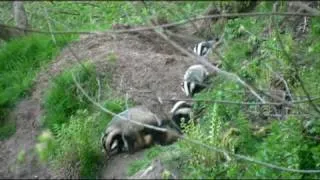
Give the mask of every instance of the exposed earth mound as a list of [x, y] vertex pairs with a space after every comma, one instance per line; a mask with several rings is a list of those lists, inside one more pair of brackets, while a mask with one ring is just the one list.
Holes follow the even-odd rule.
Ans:
[[[71, 44], [71, 48], [81, 61], [89, 61], [95, 64], [99, 73], [103, 73], [112, 70], [113, 77], [111, 87], [119, 93], [124, 94], [128, 93], [132, 99], [136, 104], [142, 104], [147, 106], [154, 112], [158, 114], [167, 116], [173, 102], [164, 101], [161, 107], [156, 97], [169, 98], [185, 97], [180, 88], [180, 84], [183, 77], [184, 71], [195, 62], [180, 54], [170, 45], [152, 32], [140, 32], [138, 33], [126, 33], [118, 35], [92, 35], [80, 38], [80, 40]], [[16, 108], [11, 117], [17, 122], [17, 133], [10, 138], [1, 142], [0, 153], [1, 160], [0, 171], [0, 177], [17, 178], [55, 178], [60, 176], [50, 171], [38, 162], [37, 158], [33, 152], [33, 147], [36, 141], [36, 137], [40, 132], [40, 126], [39, 121], [42, 109], [41, 104], [41, 100], [50, 82], [51, 78], [56, 76], [64, 70], [78, 64], [78, 63], [68, 48], [65, 48], [56, 59], [39, 73], [34, 85], [33, 92], [30, 98], [21, 102]], [[131, 156], [118, 155], [112, 162], [112, 167], [105, 166], [102, 176], [105, 178], [121, 178], [125, 177], [128, 163], [140, 157], [139, 154], [144, 152], [139, 152]], [[21, 150], [25, 150], [26, 160], [23, 164], [18, 164], [15, 160], [18, 154]], [[107, 60], [111, 55], [115, 58], [115, 64], [110, 69], [110, 61]], [[188, 43], [180, 41], [183, 46]], [[147, 98], [151, 96], [155, 98]]]

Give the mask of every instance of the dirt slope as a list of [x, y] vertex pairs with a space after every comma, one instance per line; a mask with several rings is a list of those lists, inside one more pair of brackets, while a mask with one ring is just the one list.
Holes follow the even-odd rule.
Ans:
[[[146, 33], [124, 34], [114, 36], [104, 35], [83, 37], [78, 41], [71, 44], [73, 50], [81, 60], [95, 63], [99, 72], [102, 73], [111, 70], [107, 60], [110, 54], [114, 54], [116, 58], [116, 65], [113, 74], [113, 82], [111, 86], [120, 93], [129, 93], [130, 97], [138, 104], [143, 104], [159, 115], [163, 112], [168, 112], [173, 103], [164, 102], [163, 110], [160, 108], [159, 103], [155, 100], [138, 95], [159, 96], [169, 98], [180, 97], [184, 96], [180, 88], [180, 83], [182, 79], [184, 71], [192, 64], [191, 60], [177, 53], [171, 46], [151, 32], [144, 32]], [[17, 178], [55, 178], [60, 176], [39, 163], [33, 151], [36, 140], [36, 136], [40, 133], [41, 100], [49, 84], [51, 78], [57, 75], [64, 70], [76, 64], [76, 60], [66, 47], [56, 59], [39, 73], [35, 83], [31, 97], [21, 101], [12, 114], [12, 119], [16, 120], [17, 124], [17, 133], [10, 138], [1, 142], [0, 147], [0, 177]], [[142, 156], [143, 151], [130, 156], [119, 155], [110, 161], [103, 171], [102, 178], [119, 178], [126, 177], [127, 166], [132, 161]], [[19, 165], [16, 161], [16, 157], [23, 148], [26, 153], [26, 159], [25, 163]]]

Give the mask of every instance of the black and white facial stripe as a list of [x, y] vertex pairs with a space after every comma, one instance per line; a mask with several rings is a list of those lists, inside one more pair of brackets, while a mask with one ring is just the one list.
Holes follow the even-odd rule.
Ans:
[[194, 94], [199, 92], [205, 88], [205, 87], [204, 83], [207, 78], [209, 74], [209, 73], [206, 68], [202, 65], [198, 64], [199, 65], [193, 65], [188, 68], [184, 75], [184, 81], [183, 79], [182, 89], [186, 96], [191, 96], [191, 98]]
[[214, 42], [216, 41], [212, 40], [210, 41], [203, 41], [195, 45], [193, 49], [194, 53], [198, 55], [199, 56], [207, 56], [211, 50], [212, 47]]
[[184, 101], [177, 101], [173, 107], [170, 112], [172, 115], [172, 120], [181, 128], [182, 119], [184, 119], [184, 122], [187, 123], [188, 123], [191, 117], [192, 109], [192, 105], [191, 105]]

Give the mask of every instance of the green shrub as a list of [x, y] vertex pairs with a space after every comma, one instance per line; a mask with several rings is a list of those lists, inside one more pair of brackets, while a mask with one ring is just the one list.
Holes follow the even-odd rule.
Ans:
[[46, 93], [44, 100], [44, 104], [45, 114], [43, 121], [45, 126], [52, 130], [54, 126], [59, 126], [67, 122], [72, 115], [79, 109], [85, 109], [90, 108], [91, 103], [87, 100], [77, 88], [72, 78], [72, 73], [74, 73], [77, 79], [77, 80], [86, 91], [89, 95], [94, 97], [97, 92], [98, 88], [96, 81], [96, 72], [93, 65], [89, 64], [85, 64], [86, 69], [79, 65], [74, 68], [70, 70], [65, 71], [54, 79], [49, 89]]
[[55, 156], [53, 158], [55, 168], [61, 168], [61, 166], [68, 166], [70, 162], [74, 162], [75, 164], [71, 164], [71, 167], [76, 167], [76, 162], [80, 164], [79, 165], [80, 177], [89, 178], [95, 177], [96, 173], [98, 172], [98, 168], [104, 159], [100, 144], [100, 137], [104, 127], [100, 123], [98, 118], [98, 114], [91, 114], [90, 116], [87, 110], [79, 110], [75, 115], [71, 116], [68, 124], [63, 124], [59, 127], [57, 126], [55, 131], [58, 132], [56, 137], [54, 141], [55, 147], [54, 152]]

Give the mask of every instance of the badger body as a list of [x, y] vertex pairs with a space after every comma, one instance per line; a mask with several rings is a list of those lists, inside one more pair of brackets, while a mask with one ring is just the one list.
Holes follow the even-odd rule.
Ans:
[[[114, 116], [112, 120], [110, 121], [106, 130], [101, 139], [101, 142], [106, 153], [109, 156], [115, 153], [126, 152], [133, 153], [141, 149], [149, 147], [155, 144], [166, 145], [171, 144], [177, 140], [181, 134], [178, 130], [173, 127], [170, 119], [166, 120], [160, 120], [156, 115], [146, 108], [142, 106], [131, 108]], [[169, 129], [169, 131], [163, 132], [152, 129], [129, 122], [127, 118], [143, 124], [151, 125], [157, 127]], [[124, 116], [124, 119], [120, 118]]]
[[156, 126], [161, 126], [162, 124], [161, 120], [157, 118], [158, 117], [146, 108], [142, 106], [137, 106], [139, 107], [134, 107], [120, 113], [113, 117], [113, 119], [109, 122], [108, 126], [101, 139], [102, 144], [104, 149], [108, 155], [112, 153], [117, 150], [117, 152], [128, 151], [130, 154], [138, 150], [149, 146], [153, 144], [153, 138], [150, 134], [150, 129], [133, 123], [126, 119], [128, 119], [144, 124]]
[[198, 65], [193, 65], [188, 68], [184, 75], [184, 78], [183, 85], [182, 89], [186, 95], [187, 96], [191, 96], [191, 98], [194, 94], [199, 92], [205, 88], [205, 82], [207, 79], [209, 75], [209, 73], [205, 67], [203, 65], [197, 64]]

